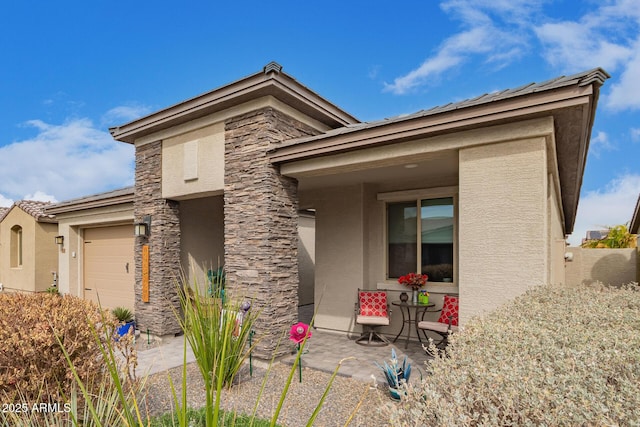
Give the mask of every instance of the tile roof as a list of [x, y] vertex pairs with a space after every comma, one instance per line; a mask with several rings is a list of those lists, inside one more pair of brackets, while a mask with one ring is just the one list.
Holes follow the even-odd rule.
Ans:
[[4, 207], [0, 207], [0, 221], [2, 221], [2, 220], [6, 214], [9, 210], [11, 208]]
[[278, 148], [295, 145], [300, 143], [353, 132], [360, 130], [427, 116], [435, 115], [446, 112], [509, 99], [534, 93], [548, 91], [569, 86], [585, 86], [595, 82], [602, 85], [606, 79], [610, 77], [608, 73], [599, 67], [590, 70], [568, 76], [562, 76], [539, 83], [530, 83], [514, 88], [491, 93], [486, 93], [477, 97], [453, 103], [437, 106], [410, 114], [406, 114], [374, 121], [352, 124], [315, 136], [300, 138], [282, 144]]
[[39, 222], [57, 222], [54, 215], [45, 213], [44, 210], [48, 205], [51, 205], [51, 202], [46, 202], [27, 200], [21, 200], [14, 203], [14, 207], [15, 205], [33, 217]]

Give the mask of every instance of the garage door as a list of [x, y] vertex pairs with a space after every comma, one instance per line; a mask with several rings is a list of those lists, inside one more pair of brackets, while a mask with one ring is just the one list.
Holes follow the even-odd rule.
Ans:
[[123, 306], [133, 310], [135, 298], [134, 288], [135, 280], [134, 247], [133, 225], [117, 226], [84, 229], [84, 267], [83, 271], [84, 297], [97, 303], [99, 298], [101, 306], [109, 309], [119, 306]]

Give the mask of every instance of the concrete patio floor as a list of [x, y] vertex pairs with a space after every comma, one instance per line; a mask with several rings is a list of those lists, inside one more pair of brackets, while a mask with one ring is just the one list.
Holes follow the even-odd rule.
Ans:
[[[349, 338], [346, 334], [321, 330], [312, 330], [312, 336], [308, 341], [302, 359], [302, 367], [332, 373], [341, 361], [346, 358], [339, 370], [339, 375], [349, 377], [365, 382], [371, 382], [373, 374], [381, 384], [385, 381], [382, 372], [375, 364], [390, 360], [391, 350], [394, 347], [401, 362], [406, 354], [413, 367], [412, 380], [421, 378], [419, 372], [424, 370], [424, 362], [429, 358], [418, 342], [410, 341], [407, 349], [405, 349], [405, 340], [401, 339], [387, 346], [377, 347], [360, 345], [355, 343], [355, 336]], [[139, 377], [148, 374], [158, 373], [182, 365], [184, 358], [184, 336], [179, 336], [165, 339], [161, 342], [147, 342], [143, 334], [137, 338], [138, 358], [138, 367], [136, 372]], [[277, 363], [292, 364], [296, 355], [292, 355], [280, 359]], [[191, 349], [187, 347], [186, 359], [189, 364], [195, 360]], [[253, 359], [256, 366], [266, 367], [267, 362]]]

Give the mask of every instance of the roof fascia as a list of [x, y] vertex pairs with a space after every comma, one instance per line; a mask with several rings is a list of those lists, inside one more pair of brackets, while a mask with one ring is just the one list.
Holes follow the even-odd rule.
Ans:
[[455, 110], [403, 120], [388, 122], [383, 121], [378, 125], [344, 133], [301, 139], [291, 144], [274, 150], [270, 157], [272, 164], [303, 159], [335, 152], [347, 151], [373, 145], [387, 144], [432, 134], [452, 132], [516, 118], [530, 116], [559, 109], [588, 104], [593, 93], [592, 86], [564, 88], [547, 92], [540, 92], [521, 97]]
[[94, 200], [87, 200], [83, 201], [81, 200], [59, 203], [44, 210], [50, 214], [60, 214], [83, 210], [112, 206], [121, 204], [132, 203], [134, 202], [134, 194], [132, 191], [131, 193], [123, 194], [111, 197]]
[[302, 112], [319, 121], [327, 124], [333, 128], [359, 122], [356, 118], [299, 83], [294, 79], [286, 74], [265, 66], [265, 70], [224, 86], [123, 125], [109, 129], [113, 137], [117, 140], [133, 144], [137, 138], [170, 127], [229, 108], [266, 95], [271, 95], [288, 104], [292, 104]]

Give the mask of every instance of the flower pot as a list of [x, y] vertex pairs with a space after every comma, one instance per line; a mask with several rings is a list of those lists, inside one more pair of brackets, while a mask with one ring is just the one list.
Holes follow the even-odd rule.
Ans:
[[417, 290], [413, 290], [412, 293], [412, 302], [413, 304], [417, 304], [418, 302], [418, 292]]
[[398, 389], [391, 387], [389, 387], [389, 392], [390, 396], [393, 400], [400, 401], [401, 399], [400, 391]]
[[418, 296], [418, 300], [420, 304], [422, 304], [427, 305], [429, 302], [429, 295], [426, 295], [422, 293], [421, 292]]
[[129, 331], [133, 329], [134, 325], [134, 321], [133, 321], [122, 324], [116, 328], [116, 340], [120, 337], [121, 337], [125, 335], [130, 332]]

